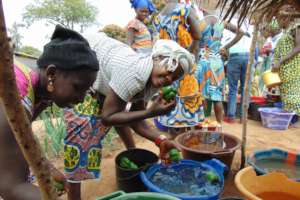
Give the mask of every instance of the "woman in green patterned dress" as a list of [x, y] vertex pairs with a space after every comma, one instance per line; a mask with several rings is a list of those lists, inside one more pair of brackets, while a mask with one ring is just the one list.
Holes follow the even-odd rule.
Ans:
[[[272, 71], [278, 71], [282, 83], [280, 87], [280, 91], [284, 109], [291, 112], [295, 112], [299, 117], [300, 113], [300, 86], [299, 88], [300, 82], [300, 21], [296, 19], [294, 25], [290, 28], [286, 32], [279, 41], [275, 49], [273, 61], [274, 65], [273, 66]], [[287, 17], [283, 17], [279, 16], [278, 19], [281, 25], [292, 23], [293, 20], [288, 19]]]

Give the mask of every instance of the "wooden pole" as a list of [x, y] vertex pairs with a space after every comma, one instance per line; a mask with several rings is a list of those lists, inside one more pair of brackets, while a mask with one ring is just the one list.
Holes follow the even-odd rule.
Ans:
[[243, 108], [243, 113], [242, 117], [243, 121], [242, 137], [241, 162], [241, 169], [245, 167], [246, 157], [246, 153], [247, 133], [247, 121], [248, 117], [249, 99], [249, 87], [251, 79], [251, 74], [254, 61], [254, 54], [256, 46], [258, 34], [258, 21], [259, 20], [255, 19], [255, 24], [254, 28], [252, 41], [250, 50], [250, 54], [248, 63], [247, 67], [245, 83], [244, 92], [244, 96], [242, 104]]
[[0, 103], [4, 104], [4, 108], [9, 123], [13, 133], [22, 152], [26, 160], [30, 166], [37, 178], [40, 189], [42, 194], [42, 198], [46, 200], [57, 200], [57, 195], [53, 187], [52, 180], [50, 174], [50, 169], [42, 152], [39, 144], [34, 138], [31, 127], [31, 124], [28, 119], [24, 109], [21, 103], [19, 95], [17, 89], [13, 67], [13, 62], [11, 49], [8, 41], [3, 8], [2, 0], [0, 0], [0, 69]]

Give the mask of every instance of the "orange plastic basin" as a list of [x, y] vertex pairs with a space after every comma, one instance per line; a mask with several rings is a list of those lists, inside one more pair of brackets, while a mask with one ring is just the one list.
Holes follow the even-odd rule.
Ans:
[[256, 173], [252, 167], [248, 167], [238, 172], [235, 178], [235, 183], [238, 189], [244, 197], [248, 200], [300, 200], [300, 183], [291, 180], [286, 176], [283, 173], [275, 172], [260, 176], [257, 176]]

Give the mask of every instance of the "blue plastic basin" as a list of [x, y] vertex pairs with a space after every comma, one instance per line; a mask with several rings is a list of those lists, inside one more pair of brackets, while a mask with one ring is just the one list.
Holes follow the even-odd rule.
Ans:
[[199, 162], [191, 160], [183, 160], [178, 163], [174, 163], [168, 166], [176, 169], [177, 167], [184, 166], [198, 167], [202, 167], [206, 170], [208, 170], [212, 171], [216, 174], [217, 174], [220, 182], [221, 188], [219, 192], [218, 190], [218, 193], [207, 196], [202, 195], [200, 196], [191, 196], [172, 193], [164, 190], [153, 184], [150, 179], [157, 172], [161, 169], [161, 168], [166, 167], [160, 164], [156, 164], [151, 167], [145, 172], [141, 172], [140, 176], [142, 181], [146, 187], [147, 187], [150, 192], [156, 192], [165, 194], [173, 196], [183, 200], [218, 200], [219, 196], [222, 191], [224, 187], [224, 178], [223, 174], [226, 169], [227, 171], [227, 167], [220, 161], [216, 159], [212, 159], [207, 161], [201, 162]]

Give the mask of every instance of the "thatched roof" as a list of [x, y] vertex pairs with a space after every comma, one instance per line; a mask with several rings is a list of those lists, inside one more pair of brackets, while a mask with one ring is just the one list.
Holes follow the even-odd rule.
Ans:
[[[294, 6], [296, 11], [300, 11], [300, 0], [219, 0], [218, 4], [221, 8], [223, 13], [224, 13], [224, 19], [231, 20], [235, 15], [239, 15], [238, 18], [238, 24], [241, 25], [243, 21], [247, 18], [251, 18], [254, 15], [260, 13], [262, 14], [264, 19], [265, 18], [270, 19], [278, 13], [281, 7], [285, 5], [290, 5]], [[224, 8], [229, 8], [225, 10]]]

